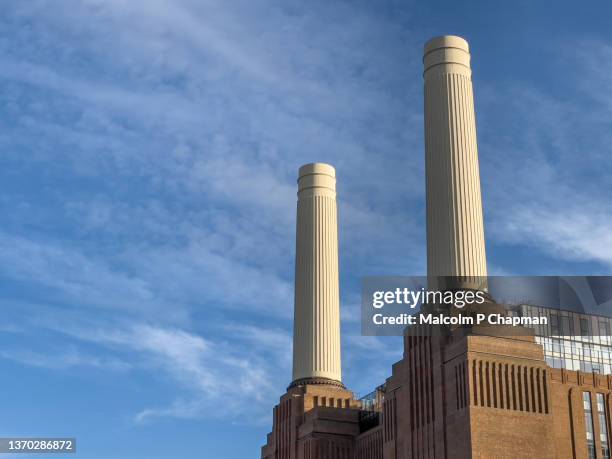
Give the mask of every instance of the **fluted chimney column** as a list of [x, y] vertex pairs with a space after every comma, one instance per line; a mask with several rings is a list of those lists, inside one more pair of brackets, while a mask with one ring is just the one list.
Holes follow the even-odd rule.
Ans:
[[468, 43], [458, 36], [443, 36], [432, 39], [424, 47], [425, 134], [427, 215], [427, 264], [430, 283], [435, 279], [439, 279], [438, 288], [449, 287], [438, 276], [451, 276], [459, 281], [459, 287], [485, 289], [487, 272], [474, 104]]
[[298, 189], [296, 247], [293, 364], [293, 386], [303, 384], [329, 384], [341, 386], [340, 329], [338, 256], [338, 243], [335, 169], [331, 165], [320, 163], [303, 165], [299, 170]]

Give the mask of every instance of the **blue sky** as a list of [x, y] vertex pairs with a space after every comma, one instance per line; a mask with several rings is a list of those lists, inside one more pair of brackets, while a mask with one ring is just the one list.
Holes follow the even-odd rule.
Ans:
[[489, 267], [493, 274], [610, 274], [612, 263], [612, 56], [611, 4], [600, 1], [581, 11], [574, 2], [494, 2], [312, 1], [35, 1], [0, 4], [0, 382], [0, 435], [77, 436], [81, 458], [256, 458], [271, 426], [271, 408], [290, 381], [296, 173], [300, 164], [323, 160], [337, 167], [340, 217], [344, 383], [360, 395], [382, 382], [402, 353], [399, 338], [360, 337], [358, 320], [359, 280], [364, 275], [417, 275], [425, 273], [424, 184], [421, 53], [424, 41], [438, 34], [460, 34], [469, 40], [472, 51]]

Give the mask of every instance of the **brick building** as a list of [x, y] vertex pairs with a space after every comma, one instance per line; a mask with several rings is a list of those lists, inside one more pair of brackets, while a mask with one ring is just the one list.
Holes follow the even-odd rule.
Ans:
[[[570, 347], [567, 356], [552, 343], [573, 341], [553, 337], [562, 331], [522, 330], [518, 337], [500, 327], [478, 325], [440, 328], [437, 333], [425, 333], [416, 326], [405, 329], [403, 358], [392, 366], [391, 375], [371, 396], [359, 400], [341, 383], [335, 173], [332, 166], [312, 163], [299, 169], [293, 381], [274, 409], [272, 430], [261, 452], [262, 459], [382, 459], [511, 458], [610, 458], [610, 434], [612, 375], [603, 375], [610, 366], [610, 355], [597, 361]], [[487, 276], [469, 49], [466, 41], [458, 37], [446, 36], [433, 39], [425, 47], [425, 132], [426, 140], [428, 277], [447, 276], [468, 281], [462, 287], [486, 290], [487, 286], [475, 281]], [[561, 313], [556, 326], [573, 321], [581, 328], [583, 318]], [[503, 310], [492, 301], [482, 306], [482, 311]], [[598, 346], [611, 346], [608, 336]]]

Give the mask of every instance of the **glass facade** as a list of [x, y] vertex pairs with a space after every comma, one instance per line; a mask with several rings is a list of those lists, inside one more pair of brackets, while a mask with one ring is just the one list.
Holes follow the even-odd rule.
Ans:
[[375, 388], [375, 390], [358, 399], [361, 400], [362, 410], [369, 411], [382, 411], [382, 407], [384, 402], [385, 388], [385, 383]]
[[545, 357], [548, 365], [554, 368], [564, 368], [570, 370], [580, 370], [584, 372], [597, 372], [601, 374], [612, 374], [612, 338], [609, 333], [612, 328], [612, 319], [603, 316], [599, 316], [527, 305], [521, 305], [513, 314], [525, 316], [548, 316], [548, 325], [532, 325], [536, 333], [536, 341], [543, 346]]

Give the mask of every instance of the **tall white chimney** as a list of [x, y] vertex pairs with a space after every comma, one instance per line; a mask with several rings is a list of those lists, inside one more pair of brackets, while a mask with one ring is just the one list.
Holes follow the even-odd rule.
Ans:
[[331, 165], [320, 163], [303, 165], [299, 170], [298, 189], [296, 247], [293, 364], [293, 379], [292, 386], [306, 384], [329, 384], [341, 387], [340, 327], [337, 217], [335, 169]]
[[431, 39], [424, 47], [425, 133], [427, 217], [427, 264], [430, 283], [438, 279], [437, 288], [456, 286], [456, 284], [448, 285], [438, 276], [450, 276], [459, 281], [459, 287], [485, 289], [487, 271], [475, 117], [469, 47], [465, 39], [455, 36], [443, 36]]

